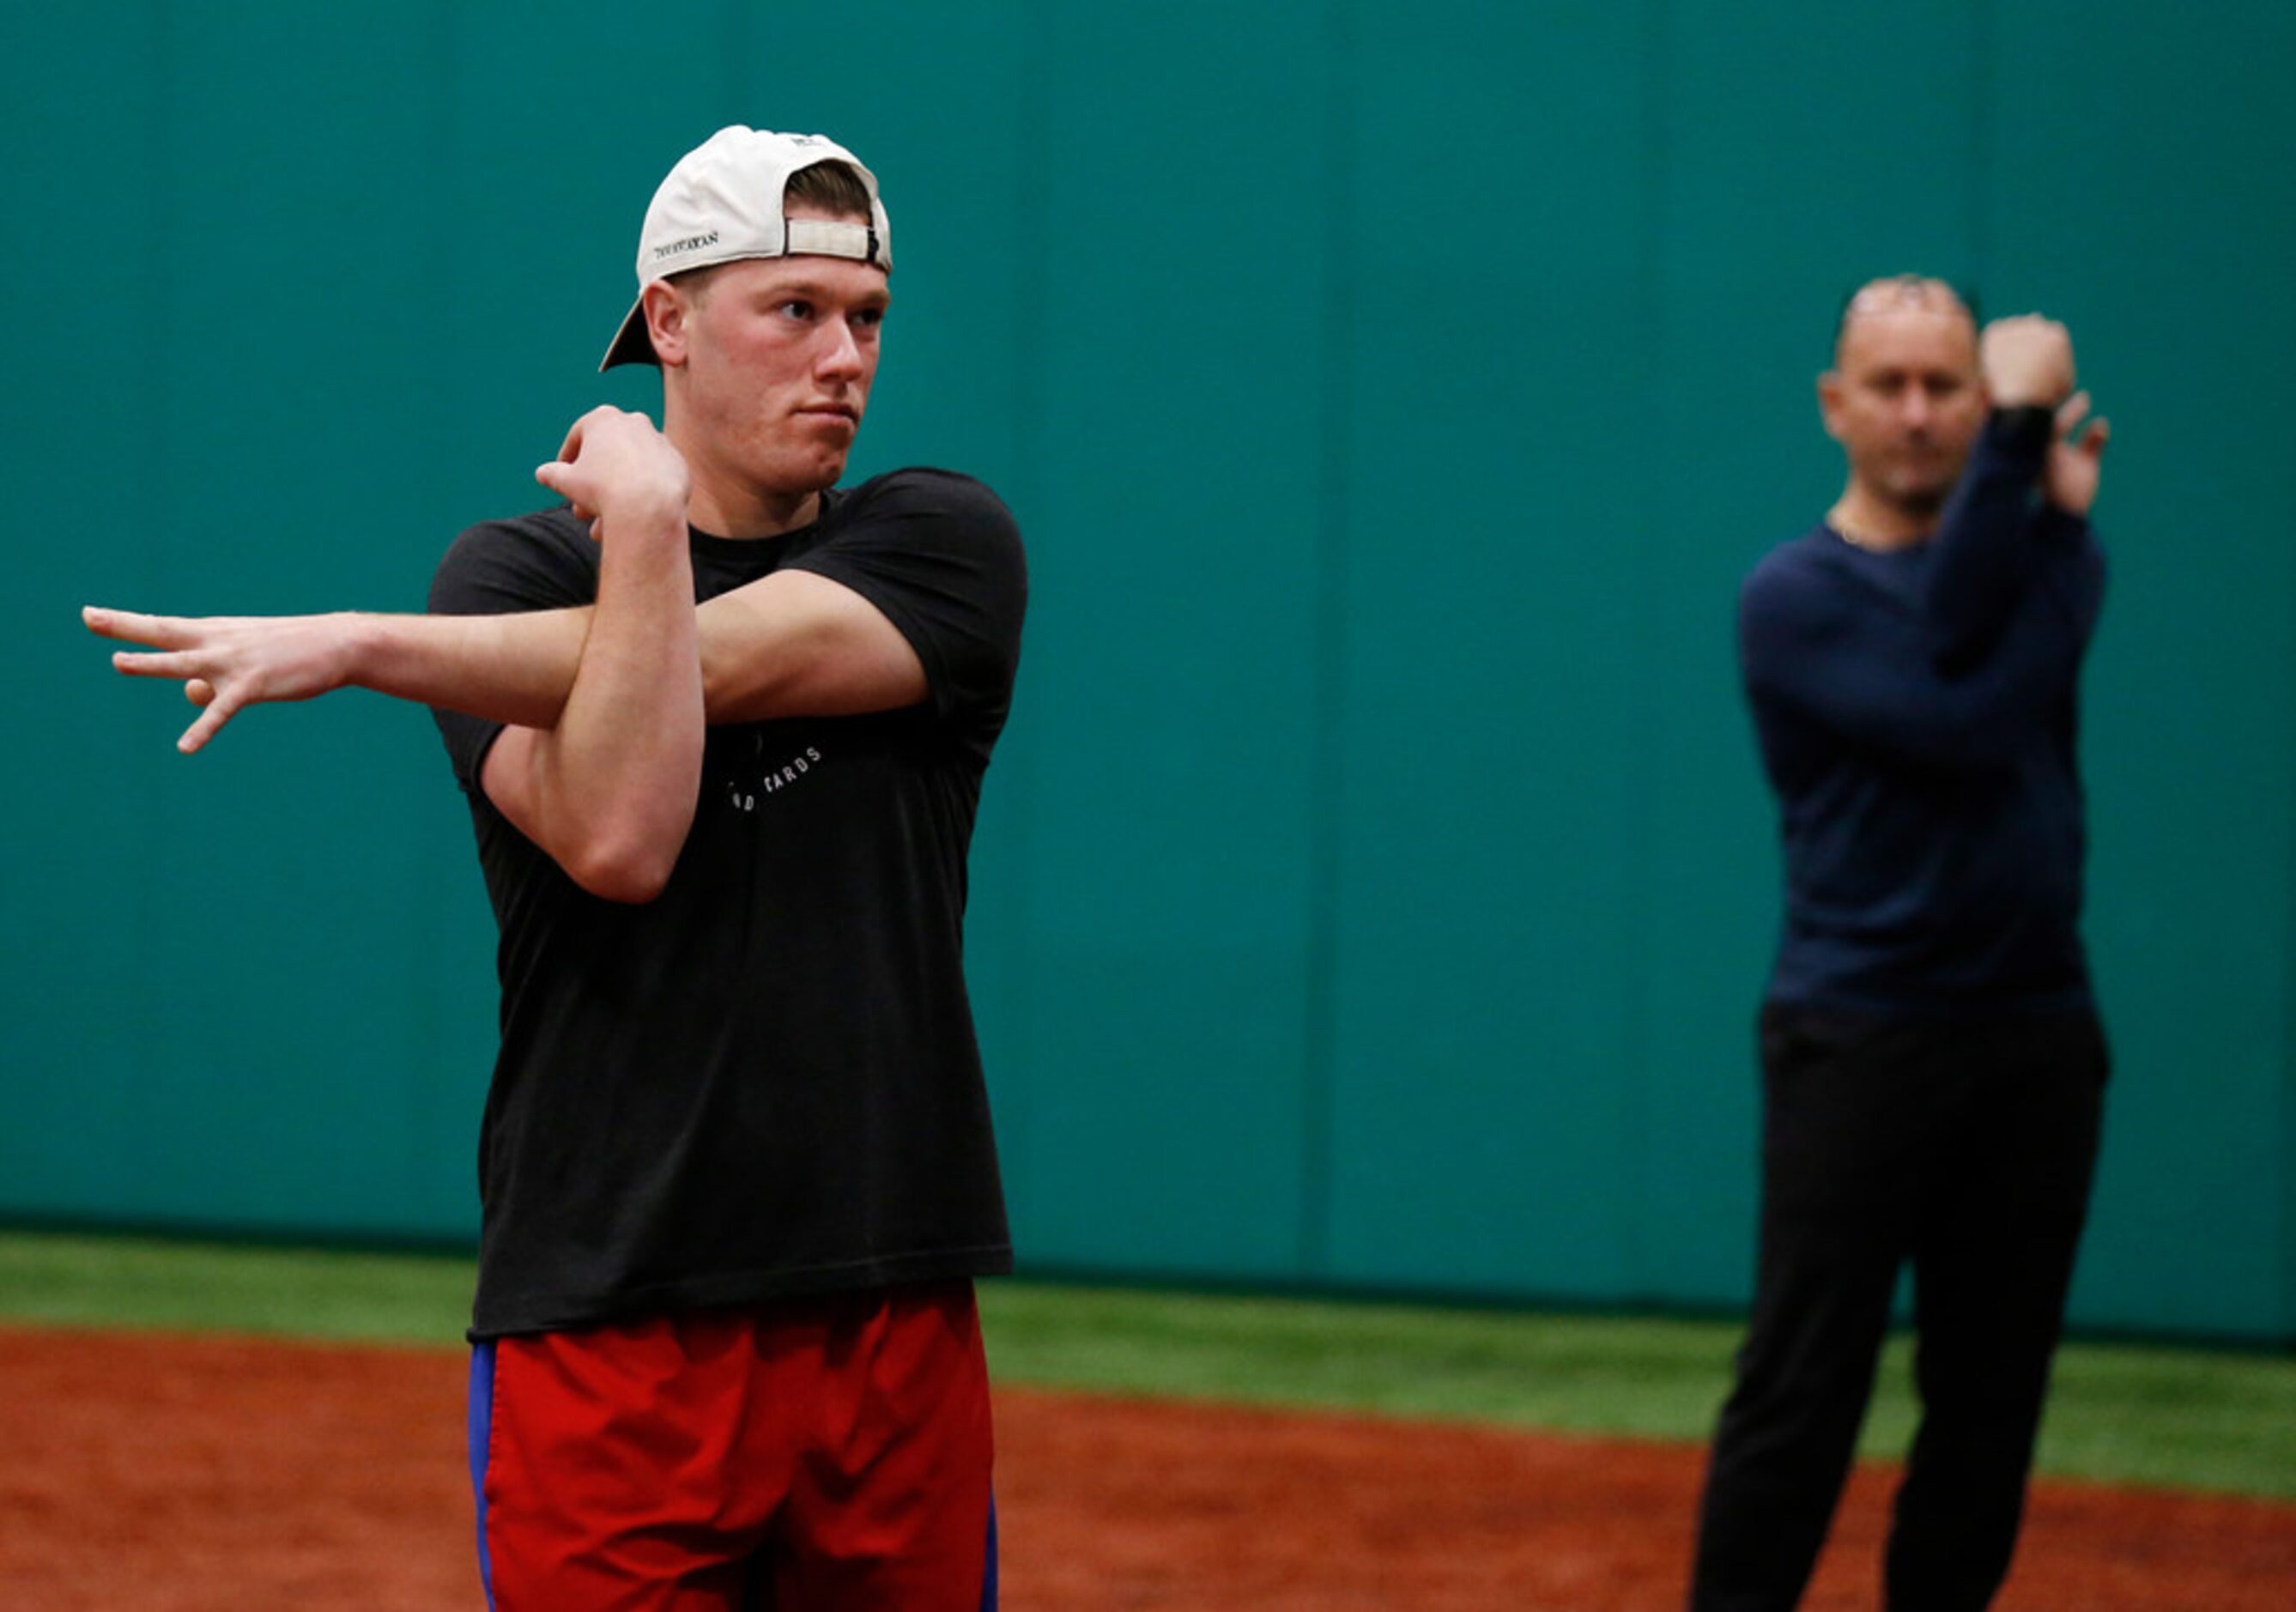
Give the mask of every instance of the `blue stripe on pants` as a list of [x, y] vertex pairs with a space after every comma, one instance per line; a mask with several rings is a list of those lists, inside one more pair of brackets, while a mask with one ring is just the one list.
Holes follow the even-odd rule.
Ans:
[[998, 1612], [998, 1549], [996, 1504], [992, 1494], [988, 1515], [987, 1548], [984, 1567], [980, 1612]]
[[490, 1559], [488, 1547], [485, 1481], [490, 1442], [496, 1356], [495, 1345], [490, 1341], [474, 1345], [472, 1357], [467, 1409], [468, 1457], [475, 1504], [478, 1560], [488, 1612], [494, 1612]]

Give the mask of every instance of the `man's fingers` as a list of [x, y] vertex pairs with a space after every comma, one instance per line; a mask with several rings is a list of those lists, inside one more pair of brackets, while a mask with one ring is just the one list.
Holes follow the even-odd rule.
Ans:
[[557, 458], [562, 461], [571, 461], [578, 456], [586, 425], [591, 415], [585, 414], [573, 423], [557, 454]]
[[186, 678], [201, 674], [205, 658], [188, 651], [154, 652], [119, 652], [112, 654], [111, 660], [116, 670], [128, 676], [169, 679]]
[[184, 619], [157, 616], [87, 605], [83, 610], [83, 623], [96, 635], [118, 640], [152, 645], [164, 648], [178, 647], [188, 639]]
[[2059, 406], [2054, 417], [2055, 432], [2061, 439], [2070, 436], [2088, 412], [2092, 402], [2087, 391], [2078, 391]]
[[573, 467], [562, 462], [552, 461], [537, 467], [536, 480], [567, 500], [577, 518], [592, 525], [594, 539], [596, 536], [597, 512], [584, 501], [584, 497], [575, 489]]
[[586, 519], [593, 518], [576, 489], [580, 475], [569, 462], [553, 460], [537, 466], [534, 477], [538, 482], [563, 497], [575, 506], [577, 514]]
[[213, 685], [203, 678], [194, 678], [185, 681], [184, 689], [185, 699], [195, 706], [207, 707], [216, 699], [216, 690]]
[[176, 744], [179, 753], [188, 755], [195, 753], [204, 746], [236, 711], [242, 703], [234, 699], [218, 697], [208, 703], [202, 713], [181, 736]]
[[2079, 440], [2082, 450], [2094, 457], [2100, 456], [2110, 438], [2110, 425], [2107, 420], [2100, 418], [2090, 423]]

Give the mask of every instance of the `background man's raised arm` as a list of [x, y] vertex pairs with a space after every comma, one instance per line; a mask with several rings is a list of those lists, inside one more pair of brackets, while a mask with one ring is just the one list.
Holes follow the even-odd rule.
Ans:
[[[1979, 358], [1991, 414], [1962, 478], [1943, 510], [1933, 544], [1924, 613], [1931, 660], [1943, 672], [1962, 670], [1990, 654], [2016, 612], [2037, 569], [2030, 511], [2037, 487], [2054, 491], [2052, 470], [2062, 435], [2087, 412], [2087, 398], [2073, 396], [2075, 368], [2070, 335], [2062, 325], [2037, 314], [1995, 320], [1981, 332]], [[2095, 425], [2082, 435], [2092, 464], [2103, 440]], [[2095, 484], [2092, 474], [2087, 495], [2071, 514], [2084, 517]]]

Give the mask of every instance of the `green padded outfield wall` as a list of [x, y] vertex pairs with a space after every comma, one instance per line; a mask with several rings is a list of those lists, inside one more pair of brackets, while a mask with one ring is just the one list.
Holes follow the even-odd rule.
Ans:
[[1777, 913], [1772, 827], [1733, 676], [1731, 606], [1744, 568], [1825, 506], [1841, 473], [1811, 400], [1838, 297], [1867, 274], [1917, 267], [1976, 282], [1990, 308], [2061, 313], [2115, 434], [2101, 518], [2115, 569], [2087, 700], [2095, 846], [2091, 936], [2120, 1064], [2074, 1320], [2087, 1328], [2285, 1342], [2296, 1336], [2296, 554], [2283, 392], [2296, 362], [2296, 8], [2246, 4], [1613, 0], [712, 4], [102, 3], [8, 8], [0, 27], [8, 550], [0, 1218], [322, 1238], [464, 1240], [492, 1022], [491, 935], [461, 806], [426, 716], [365, 694], [252, 712], [193, 761], [169, 748], [188, 711], [168, 687], [119, 681], [74, 618], [83, 601], [184, 612], [418, 607], [434, 558], [463, 523], [539, 502], [528, 473], [593, 401], [652, 404], [651, 381], [591, 371], [630, 293], [628, 253], [649, 188], [676, 153], [732, 119], [836, 134], [883, 175], [902, 249], [889, 354], [857, 470], [923, 460], [973, 470], [1004, 490], [1030, 535], [1036, 588], [1021, 695], [988, 787], [976, 855], [971, 957], [1024, 1260], [1038, 1271], [1573, 1304], [1734, 1307], [1750, 1287], [1756, 1098], [1750, 1024]]

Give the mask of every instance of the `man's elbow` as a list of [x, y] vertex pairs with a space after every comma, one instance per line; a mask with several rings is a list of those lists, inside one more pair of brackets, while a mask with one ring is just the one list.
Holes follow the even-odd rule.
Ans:
[[604, 866], [570, 870], [570, 875], [586, 893], [611, 902], [627, 905], [646, 905], [655, 901], [668, 885], [668, 873], [642, 868]]
[[559, 860], [569, 876], [586, 892], [603, 900], [627, 905], [644, 905], [658, 899], [669, 883], [683, 848], [683, 827], [674, 837], [660, 832], [596, 835]]

